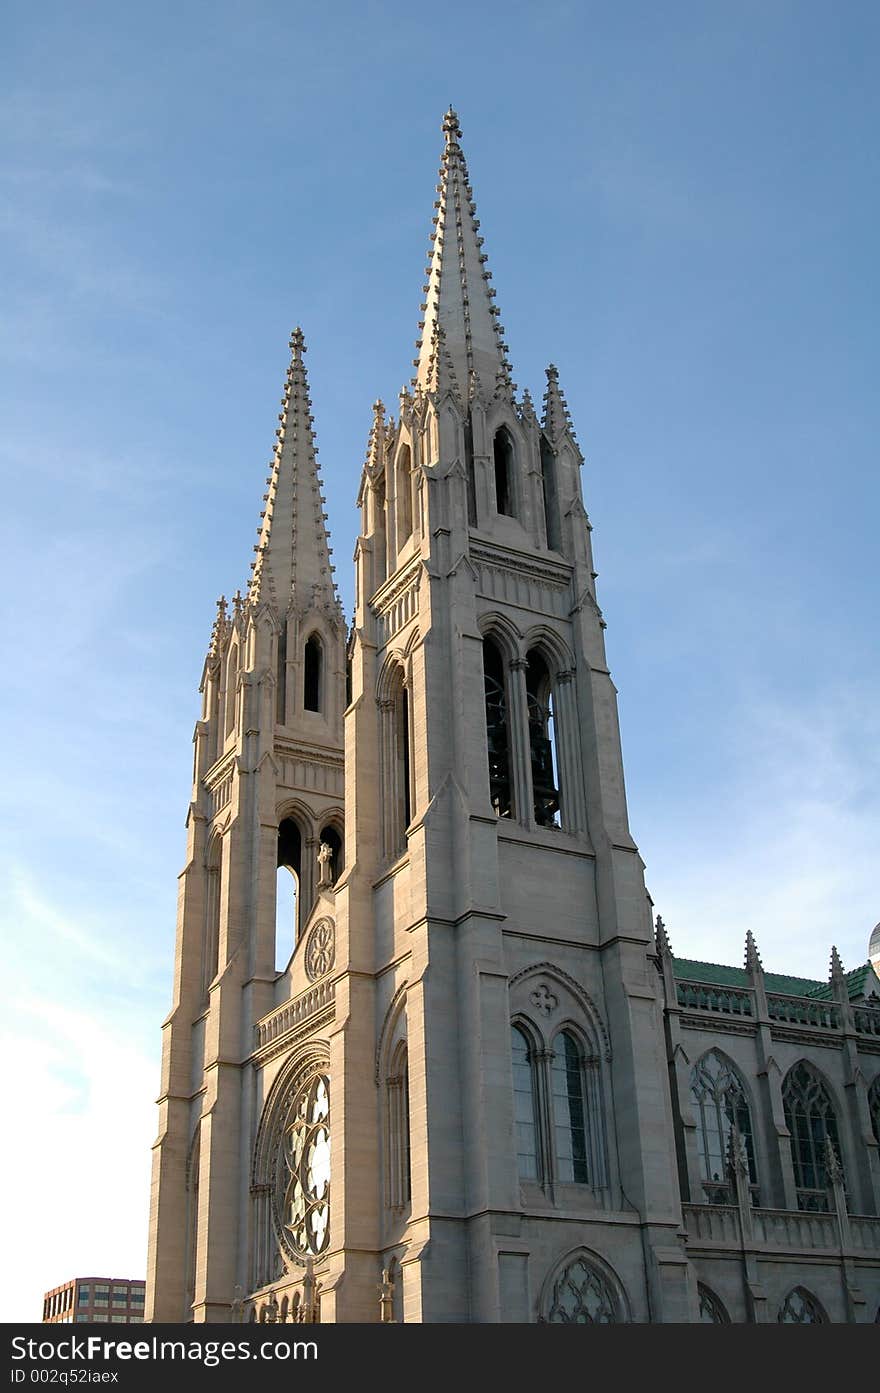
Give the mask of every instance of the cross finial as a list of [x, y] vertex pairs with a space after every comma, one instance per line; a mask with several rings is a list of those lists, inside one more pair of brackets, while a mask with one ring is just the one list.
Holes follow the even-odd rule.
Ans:
[[442, 129], [446, 137], [447, 145], [450, 145], [460, 140], [462, 134], [458, 116], [451, 104], [444, 116], [442, 125]]

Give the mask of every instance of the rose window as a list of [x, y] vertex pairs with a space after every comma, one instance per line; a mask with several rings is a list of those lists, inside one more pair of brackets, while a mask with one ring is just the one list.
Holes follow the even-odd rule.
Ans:
[[311, 1079], [296, 1096], [284, 1128], [280, 1158], [279, 1195], [284, 1238], [293, 1252], [300, 1257], [321, 1254], [329, 1241], [330, 1167], [329, 1084], [327, 1076], [316, 1076]]

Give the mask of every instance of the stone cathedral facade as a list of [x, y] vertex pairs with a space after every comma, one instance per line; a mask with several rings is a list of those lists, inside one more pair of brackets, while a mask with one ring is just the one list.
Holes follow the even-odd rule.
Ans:
[[870, 964], [846, 974], [835, 952], [828, 983], [766, 973], [750, 937], [743, 969], [678, 959], [653, 912], [627, 815], [615, 690], [608, 670], [577, 442], [555, 368], [549, 367], [541, 411], [514, 387], [454, 111], [447, 114], [415, 375], [392, 416], [376, 401], [360, 488], [354, 623], [348, 628], [335, 592], [300, 330], [295, 333], [248, 591], [219, 607], [205, 664], [178, 924], [173, 1007], [166, 1021], [151, 1204], [147, 1318], [158, 1321], [520, 1322], [875, 1321], [880, 1294], [880, 984]]

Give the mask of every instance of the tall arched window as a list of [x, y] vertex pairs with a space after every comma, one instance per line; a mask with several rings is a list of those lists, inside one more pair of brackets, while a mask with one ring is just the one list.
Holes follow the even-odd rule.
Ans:
[[224, 730], [226, 737], [232, 732], [235, 720], [235, 714], [237, 694], [237, 682], [239, 663], [238, 643], [235, 643], [231, 646], [227, 661], [226, 674]]
[[411, 536], [413, 528], [411, 453], [409, 446], [403, 446], [398, 454], [396, 469], [396, 509], [398, 544], [398, 552], [402, 549]]
[[279, 825], [276, 888], [276, 970], [282, 970], [286, 965], [297, 941], [301, 914], [300, 895], [302, 860], [302, 836], [297, 823], [291, 818], [284, 818]]
[[528, 711], [529, 741], [535, 821], [540, 826], [560, 826], [560, 786], [555, 709], [550, 672], [544, 657], [536, 648], [527, 654], [526, 683]]
[[507, 689], [503, 658], [494, 641], [488, 636], [483, 642], [483, 660], [490, 798], [493, 807], [498, 817], [511, 817], [514, 813], [511, 778]]
[[880, 1075], [877, 1075], [870, 1087], [868, 1093], [868, 1103], [873, 1133], [876, 1139], [880, 1144]]
[[791, 1291], [783, 1304], [777, 1317], [778, 1323], [827, 1323], [827, 1317], [820, 1304], [812, 1294], [804, 1288], [799, 1286]]
[[551, 1074], [552, 1087], [556, 1178], [562, 1181], [588, 1184], [591, 1180], [589, 1160], [590, 1146], [588, 1109], [585, 1095], [582, 1051], [572, 1034], [564, 1030], [554, 1040]]
[[505, 427], [501, 427], [495, 434], [493, 446], [494, 469], [497, 513], [512, 516], [516, 516], [514, 473], [514, 451], [513, 442], [509, 433]]
[[556, 456], [546, 440], [542, 436], [540, 448], [543, 495], [545, 515], [547, 548], [558, 551], [562, 550], [557, 483], [557, 465]]
[[826, 1138], [830, 1140], [839, 1159], [843, 1162], [834, 1105], [828, 1088], [818, 1073], [802, 1059], [789, 1072], [784, 1082], [782, 1092], [786, 1124], [791, 1134], [791, 1153], [799, 1210], [826, 1211], [830, 1208], [825, 1158]]
[[690, 1092], [697, 1128], [697, 1146], [704, 1197], [707, 1203], [728, 1204], [735, 1200], [728, 1174], [728, 1150], [731, 1131], [735, 1125], [745, 1143], [751, 1186], [757, 1185], [751, 1118], [744, 1084], [731, 1062], [717, 1050], [711, 1050], [698, 1061], [691, 1074]]
[[205, 919], [202, 962], [202, 993], [207, 995], [208, 987], [218, 972], [219, 950], [220, 896], [220, 889], [222, 854], [222, 838], [216, 835], [210, 841], [205, 863], [206, 882], [205, 887]]
[[379, 702], [381, 713], [382, 786], [380, 792], [385, 838], [385, 852], [387, 857], [397, 856], [406, 849], [406, 830], [411, 820], [414, 803], [411, 751], [411, 728], [409, 694], [404, 678], [403, 668], [397, 665], [391, 677], [387, 697]]
[[283, 619], [279, 630], [277, 648], [276, 695], [276, 721], [280, 724], [284, 724], [286, 720], [287, 647], [287, 620]]
[[472, 527], [477, 527], [476, 482], [473, 443], [473, 432], [470, 417], [468, 417], [464, 427], [465, 454], [467, 481], [467, 504], [468, 524]]
[[305, 643], [304, 654], [303, 704], [305, 710], [317, 712], [321, 710], [323, 677], [323, 650], [321, 641], [317, 634], [312, 634]]
[[730, 1323], [730, 1318], [722, 1302], [711, 1290], [702, 1283], [698, 1283], [699, 1309], [699, 1318], [701, 1323], [713, 1323], [726, 1324]]
[[513, 1065], [514, 1119], [518, 1173], [521, 1179], [535, 1181], [539, 1179], [538, 1133], [536, 1123], [535, 1092], [530, 1044], [522, 1030], [514, 1025], [511, 1030], [511, 1041]]
[[410, 1202], [411, 1192], [409, 1080], [407, 1044], [402, 1041], [395, 1050], [392, 1059], [391, 1070], [386, 1080], [388, 1160], [388, 1204], [393, 1209], [401, 1210]]

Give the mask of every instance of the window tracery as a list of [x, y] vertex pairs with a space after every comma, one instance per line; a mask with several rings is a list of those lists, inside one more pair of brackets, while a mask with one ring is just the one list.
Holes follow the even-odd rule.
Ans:
[[705, 1201], [714, 1204], [733, 1204], [734, 1197], [727, 1166], [731, 1132], [735, 1126], [743, 1140], [748, 1160], [750, 1185], [757, 1186], [757, 1179], [751, 1118], [744, 1085], [732, 1063], [721, 1052], [712, 1049], [702, 1057], [692, 1071], [690, 1092], [697, 1125], [697, 1148]]

